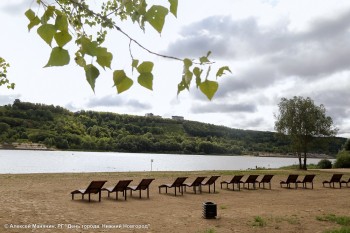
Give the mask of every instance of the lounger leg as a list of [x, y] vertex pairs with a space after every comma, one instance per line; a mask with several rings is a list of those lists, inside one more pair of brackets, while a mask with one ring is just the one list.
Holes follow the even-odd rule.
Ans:
[[[209, 186], [209, 193], [210, 193], [210, 185], [208, 185]], [[215, 186], [214, 186], [214, 192], [215, 192]], [[222, 189], [222, 184], [221, 184], [221, 189]], [[215, 185], [215, 184], [214, 184]]]
[[84, 201], [84, 194], [82, 194], [82, 198]]
[[72, 194], [72, 200], [74, 200], [74, 194]]
[[91, 199], [91, 193], [89, 193], [89, 203]]
[[141, 200], [141, 188], [139, 191], [139, 197]]
[[99, 202], [101, 202], [101, 191], [99, 191]]
[[[215, 192], [215, 181], [213, 185], [214, 185], [214, 194]], [[210, 189], [210, 184], [209, 187]]]
[[[175, 186], [174, 190], [175, 188], [175, 197], [177, 194], [177, 188]], [[179, 186], [179, 188], [180, 188], [180, 187]]]
[[125, 198], [125, 200], [127, 200], [126, 189], [125, 191], [124, 189], [123, 194]]

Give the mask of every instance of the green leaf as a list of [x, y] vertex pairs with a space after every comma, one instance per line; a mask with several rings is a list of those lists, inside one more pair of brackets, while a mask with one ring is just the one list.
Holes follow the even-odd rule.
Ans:
[[223, 72], [227, 71], [231, 73], [232, 73], [229, 67], [228, 66], [224, 66], [220, 68], [219, 69], [216, 74], [216, 77], [220, 77], [226, 73]]
[[33, 10], [29, 9], [25, 12], [26, 17], [27, 17], [30, 21], [34, 19], [36, 16]]
[[138, 83], [142, 86], [150, 90], [153, 90], [153, 74], [151, 73], [154, 65], [153, 62], [147, 61], [143, 62], [137, 67], [137, 69], [140, 74], [138, 78]]
[[150, 23], [152, 27], [160, 33], [161, 33], [164, 25], [165, 19], [165, 17], [168, 13], [168, 9], [162, 6], [157, 5], [153, 5], [146, 13], [145, 15], [145, 19]]
[[82, 67], [85, 67], [86, 66], [86, 62], [84, 58], [82, 56], [78, 55], [76, 55], [75, 60], [78, 65]]
[[45, 25], [41, 25], [37, 30], [37, 32], [42, 39], [51, 47], [52, 39], [53, 39], [56, 32], [56, 29], [54, 25], [50, 24], [43, 24]]
[[57, 10], [56, 11], [57, 16], [56, 18], [55, 25], [58, 30], [64, 31], [68, 31], [68, 23], [67, 16], [61, 12]]
[[92, 89], [94, 92], [95, 84], [96, 80], [100, 74], [99, 70], [94, 66], [91, 64], [89, 64], [84, 67], [86, 78]]
[[186, 89], [186, 87], [183, 81], [181, 81], [178, 85], [178, 90], [177, 94], [179, 95], [179, 93]]
[[96, 56], [97, 52], [98, 43], [95, 41], [91, 41], [89, 38], [85, 37], [81, 37], [79, 40], [81, 47], [80, 51], [83, 55], [86, 54], [90, 55], [91, 56]]
[[124, 70], [115, 70], [113, 74], [113, 77], [114, 83], [117, 89], [118, 94], [119, 94], [129, 89], [133, 84], [133, 80], [126, 76]]
[[200, 77], [203, 71], [203, 70], [198, 67], [195, 67], [193, 70], [193, 74], [195, 75], [196, 79], [196, 83], [197, 89], [201, 83], [201, 77]]
[[44, 14], [42, 15], [41, 20], [42, 24], [45, 24], [51, 19], [49, 18], [53, 18], [55, 9], [55, 6], [48, 6]]
[[132, 73], [134, 69], [138, 69], [137, 68], [139, 61], [140, 60], [134, 59], [132, 61]]
[[138, 83], [142, 86], [150, 90], [153, 90], [153, 74], [151, 73], [141, 73], [138, 78]]
[[193, 74], [190, 70], [189, 68], [193, 65], [191, 64], [193, 64], [191, 60], [186, 58], [186, 59], [183, 60], [184, 64], [182, 79], [182, 85], [186, 86], [184, 87], [188, 89], [189, 89], [190, 84], [192, 80]]
[[176, 18], [177, 16], [178, 0], [169, 0], [170, 4], [170, 11]]
[[32, 30], [30, 29], [39, 24], [40, 24], [40, 20], [31, 9], [30, 9], [26, 11], [25, 14], [27, 18], [28, 18], [30, 22], [27, 27], [28, 27], [28, 31]]
[[153, 62], [147, 61], [146, 61], [142, 63], [137, 67], [137, 69], [140, 74], [143, 73], [151, 73], [154, 65]]
[[100, 47], [96, 49], [97, 59], [97, 63], [102, 67], [105, 69], [105, 67], [111, 68], [111, 64], [113, 57], [112, 53], [108, 52], [107, 49], [108, 48]]
[[208, 58], [204, 56], [200, 58], [200, 64], [209, 63], [210, 62]]
[[55, 47], [54, 49], [53, 47], [48, 63], [43, 67], [61, 66], [63, 66], [69, 64], [70, 58], [68, 51], [60, 47]]
[[72, 40], [72, 36], [70, 35], [68, 31], [63, 31], [56, 33], [54, 36], [56, 42], [59, 47], [63, 47], [65, 45], [70, 41]]
[[206, 95], [209, 100], [211, 100], [215, 94], [218, 89], [219, 84], [215, 81], [205, 80], [207, 81], [202, 82], [199, 86], [200, 90]]

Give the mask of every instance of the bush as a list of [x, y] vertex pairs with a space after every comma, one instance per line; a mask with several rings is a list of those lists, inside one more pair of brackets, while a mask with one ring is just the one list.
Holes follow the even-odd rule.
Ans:
[[334, 165], [335, 168], [350, 168], [350, 151], [342, 151], [338, 153], [335, 164]]
[[323, 169], [328, 169], [332, 168], [332, 162], [330, 160], [326, 159], [322, 159], [322, 161], [321, 159], [317, 165], [318, 168]]
[[344, 146], [344, 150], [349, 151], [350, 151], [350, 139], [348, 139]]

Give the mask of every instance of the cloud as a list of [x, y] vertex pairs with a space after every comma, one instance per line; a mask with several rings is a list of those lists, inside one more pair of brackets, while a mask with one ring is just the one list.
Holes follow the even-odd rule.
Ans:
[[257, 108], [255, 105], [251, 104], [216, 104], [212, 103], [210, 104], [196, 105], [192, 105], [191, 110], [192, 113], [197, 113], [195, 114], [202, 113], [233, 113], [242, 112], [251, 113], [256, 112]]
[[33, 1], [23, 0], [12, 0], [11, 3], [12, 4], [7, 4], [4, 6], [0, 8], [0, 12], [3, 12], [11, 15], [15, 15], [24, 14], [25, 11], [30, 8], [31, 5]]
[[21, 95], [17, 94], [15, 95], [0, 95], [0, 105], [4, 105], [11, 104], [13, 103], [15, 99], [20, 99]]
[[121, 98], [120, 96], [115, 96], [110, 95], [99, 98], [90, 98], [85, 106], [94, 108], [95, 107], [127, 107], [125, 108], [136, 110], [134, 109], [141, 110], [147, 110], [151, 108], [151, 105], [144, 103], [141, 102], [137, 100], [129, 100], [125, 98]]

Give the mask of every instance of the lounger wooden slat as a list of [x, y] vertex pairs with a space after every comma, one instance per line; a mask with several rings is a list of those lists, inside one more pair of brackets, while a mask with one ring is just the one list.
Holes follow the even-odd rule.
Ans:
[[304, 179], [301, 181], [298, 180], [296, 183], [299, 184], [301, 183], [304, 189], [305, 188], [306, 190], [307, 186], [307, 183], [311, 183], [312, 187], [313, 190], [313, 179], [314, 179], [316, 175], [312, 174], [308, 174], [310, 175], [305, 175]]
[[332, 175], [331, 180], [327, 181], [328, 180], [323, 181], [323, 186], [324, 188], [326, 183], [327, 184], [328, 182], [329, 186], [330, 187], [335, 188], [335, 183], [339, 183], [339, 187], [341, 188], [342, 182], [341, 184], [341, 179], [343, 175], [344, 174], [333, 174], [333, 177]]
[[287, 188], [290, 188], [290, 184], [293, 183], [295, 184], [295, 190], [297, 187], [297, 182], [296, 184], [299, 175], [294, 174], [290, 174], [287, 179], [286, 181], [280, 181], [280, 186], [283, 187], [283, 185], [286, 185]]
[[225, 184], [226, 184], [226, 188], [229, 189], [228, 186], [230, 184], [232, 184], [233, 191], [234, 189], [234, 184], [235, 186], [235, 183], [238, 188], [239, 191], [240, 189], [240, 184], [242, 183], [241, 178], [242, 180], [243, 175], [235, 175], [231, 180], [227, 181], [223, 181], [219, 184], [221, 184], [221, 188], [222, 190], [222, 185]]
[[152, 178], [148, 179], [142, 179], [140, 183], [136, 186], [129, 186], [128, 185], [127, 190], [130, 190], [130, 196], [132, 196], [132, 192], [135, 191], [139, 190], [139, 198], [141, 198], [141, 190], [147, 190], [147, 198], [149, 198], [149, 187], [151, 183], [154, 179]]
[[248, 184], [248, 190], [249, 188], [250, 190], [250, 186], [249, 185], [252, 184], [254, 189], [256, 189], [256, 187], [257, 179], [259, 175], [249, 175], [247, 179], [245, 179], [247, 180], [241, 183], [243, 183], [243, 187], [245, 188], [245, 184]]
[[213, 185], [214, 191], [215, 194], [215, 186], [216, 180], [221, 176], [211, 176], [208, 180], [204, 182], [204, 180], [201, 185], [201, 186], [205, 186], [208, 185], [209, 193], [211, 192], [211, 188], [210, 190], [211, 185]]
[[102, 188], [102, 191], [107, 191], [108, 193], [108, 197], [110, 197], [110, 193], [116, 192], [116, 200], [118, 200], [118, 192], [122, 192], [125, 199], [126, 201], [127, 199], [126, 191], [128, 186], [132, 181], [133, 180], [120, 180], [114, 187], [104, 188]]
[[163, 184], [159, 186], [159, 193], [161, 193], [161, 188], [165, 188], [166, 189], [166, 193], [167, 193], [167, 189], [170, 188], [174, 188], [175, 195], [176, 197], [177, 193], [176, 190], [179, 189], [179, 190], [183, 196], [183, 185], [184, 181], [189, 177], [179, 177], [171, 184]]
[[193, 187], [194, 192], [196, 195], [197, 191], [197, 187], [200, 193], [202, 193], [202, 187], [201, 189], [202, 183], [206, 177], [198, 177], [191, 183], [183, 183], [183, 187], [185, 187], [185, 193], [186, 191], [186, 187]]
[[264, 175], [262, 179], [260, 180], [262, 181], [258, 181], [259, 185], [259, 189], [262, 183], [264, 190], [265, 188], [265, 183], [268, 183], [269, 185], [269, 189], [271, 189], [271, 181], [274, 175]]
[[73, 201], [74, 199], [74, 195], [77, 194], [82, 194], [82, 199], [84, 199], [84, 195], [87, 194], [88, 194], [89, 198], [89, 203], [91, 200], [91, 193], [94, 194], [99, 194], [99, 203], [101, 200], [101, 190], [103, 186], [107, 181], [92, 181], [86, 189], [83, 189], [75, 190], [71, 192], [72, 198]]

